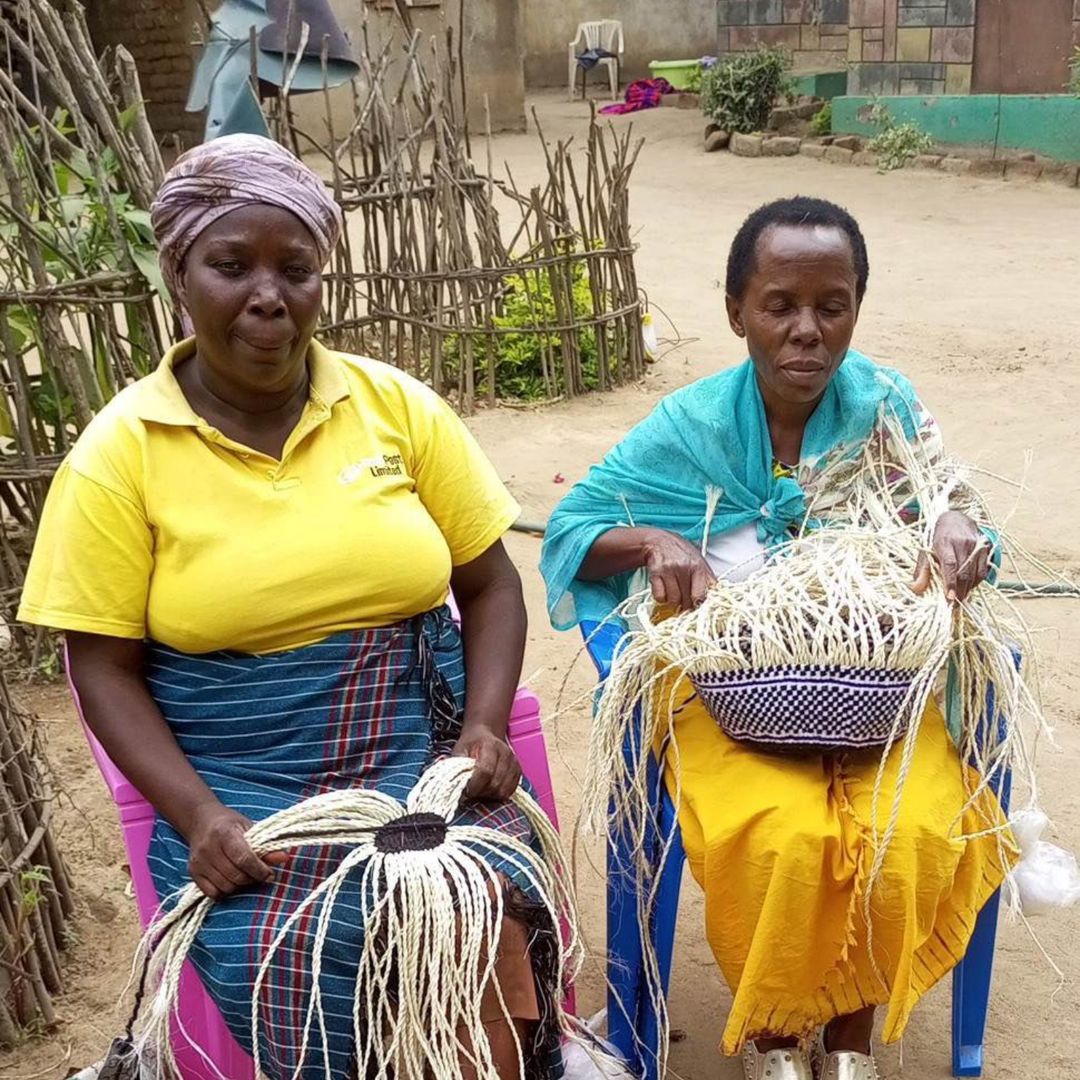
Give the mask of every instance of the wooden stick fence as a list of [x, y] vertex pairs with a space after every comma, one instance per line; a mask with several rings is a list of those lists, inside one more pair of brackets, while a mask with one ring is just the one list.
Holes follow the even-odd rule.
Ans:
[[[19, 625], [14, 620], [33, 537], [49, 482], [65, 452], [100, 407], [122, 386], [151, 369], [162, 356], [167, 313], [155, 295], [156, 264], [147, 211], [162, 174], [161, 161], [143, 109], [137, 75], [131, 57], [120, 48], [107, 71], [94, 54], [80, 6], [39, 0], [0, 0], [0, 575], [0, 615], [12, 639], [12, 658], [18, 666], [34, 668], [56, 657], [49, 635]], [[52, 997], [62, 991], [60, 956], [73, 907], [72, 888], [50, 828], [54, 803], [36, 724], [16, 707], [0, 674], [0, 1044], [9, 1044], [56, 1021]]]
[[[325, 90], [326, 140], [313, 139], [296, 128], [287, 85], [270, 112], [276, 135], [288, 146], [317, 153], [350, 225], [327, 276], [324, 335], [337, 347], [378, 357], [412, 371], [469, 413], [480, 397], [492, 403], [519, 384], [506, 380], [527, 353], [526, 396], [552, 399], [615, 386], [643, 376], [642, 305], [635, 276], [627, 185], [641, 144], [592, 122], [580, 152], [568, 139], [549, 147], [539, 133], [546, 169], [542, 182], [521, 188], [509, 169], [496, 176], [488, 120], [484, 172], [475, 167], [466, 116], [461, 26], [430, 42], [413, 30], [407, 8], [398, 1], [393, 34], [364, 24], [349, 129], [337, 130]], [[25, 669], [56, 659], [50, 638], [13, 620], [48, 482], [77, 436], [115, 391], [154, 368], [164, 353], [172, 318], [164, 303], [147, 211], [164, 172], [156, 141], [145, 117], [136, 67], [124, 49], [99, 62], [76, 0], [0, 0], [0, 553], [0, 617], [12, 634], [12, 657]], [[59, 954], [73, 903], [70, 883], [49, 829], [53, 801], [32, 722], [15, 708], [0, 678], [0, 1045], [55, 1019], [50, 997], [61, 990]]]
[[0, 0], [0, 315], [0, 614], [11, 628], [18, 657], [32, 668], [52, 654], [47, 635], [13, 622], [30, 543], [52, 472], [77, 435], [117, 389], [150, 370], [161, 359], [167, 315], [151, 284], [158, 279], [147, 210], [164, 170], [143, 109], [138, 77], [129, 53], [118, 48], [109, 71], [94, 56], [81, 7], [67, 2], [57, 6], [32, 0]]
[[54, 801], [32, 719], [14, 706], [5, 681], [0, 674], [0, 844], [0, 1045], [12, 1045], [27, 1031], [51, 1026], [57, 1021], [51, 998], [63, 990], [60, 955], [66, 939], [65, 930], [74, 909], [72, 886], [50, 830]]
[[[629, 220], [629, 179], [641, 144], [628, 128], [621, 134], [601, 128], [593, 117], [582, 154], [566, 139], [549, 149], [533, 113], [547, 169], [543, 182], [521, 191], [507, 168], [505, 177], [494, 176], [489, 129], [486, 141], [486, 172], [479, 172], [471, 157], [458, 46], [453, 33], [426, 43], [412, 28], [406, 7], [398, 6], [396, 35], [364, 23], [358, 47], [360, 74], [354, 87], [354, 122], [339, 142], [327, 98], [326, 125], [330, 145], [320, 148], [329, 180], [349, 220], [348, 236], [329, 273], [323, 334], [338, 347], [375, 356], [405, 368], [470, 413], [481, 395], [492, 405], [501, 394], [504, 366], [512, 366], [516, 342], [525, 342], [537, 361], [535, 396], [552, 399], [641, 379], [644, 367], [639, 296]], [[294, 129], [287, 101], [274, 114], [281, 140], [319, 148], [319, 141]]]

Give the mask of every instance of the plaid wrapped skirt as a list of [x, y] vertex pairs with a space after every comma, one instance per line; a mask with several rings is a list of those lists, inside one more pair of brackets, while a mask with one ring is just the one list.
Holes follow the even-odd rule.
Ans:
[[[449, 751], [460, 730], [465, 676], [460, 632], [445, 607], [388, 627], [339, 633], [317, 644], [261, 657], [225, 651], [191, 656], [157, 644], [149, 648], [146, 678], [153, 696], [186, 756], [224, 805], [256, 821], [323, 791], [357, 787], [374, 788], [403, 801], [429, 763]], [[299, 1075], [306, 1080], [331, 1076], [354, 1076], [353, 1002], [362, 934], [358, 877], [341, 893], [323, 956], [320, 990], [328, 1027], [329, 1063], [317, 1037], [300, 1060], [303, 1029], [311, 982], [310, 947], [318, 910], [298, 922], [284, 942], [259, 996], [262, 1065], [272, 1080]], [[283, 922], [339, 862], [343, 849], [298, 848], [270, 883], [241, 891], [215, 904], [190, 955], [192, 962], [241, 1046], [251, 1046], [252, 992], [261, 961]], [[541, 1019], [527, 1052], [526, 1076], [544, 1080], [561, 1075], [558, 1035], [550, 1021], [552, 1003], [563, 990], [553, 984], [558, 934], [512, 868], [489, 859], [514, 887], [526, 919]], [[188, 846], [175, 829], [158, 818], [148, 860], [159, 896], [166, 898], [189, 883]], [[530, 833], [522, 815], [510, 805], [477, 803], [463, 810], [462, 818], [524, 838]]]

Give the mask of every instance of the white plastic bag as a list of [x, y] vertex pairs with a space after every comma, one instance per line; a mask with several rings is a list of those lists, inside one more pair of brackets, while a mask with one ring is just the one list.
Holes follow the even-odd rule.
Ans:
[[658, 357], [659, 347], [657, 332], [655, 322], [651, 313], [647, 312], [642, 315], [642, 334], [645, 359], [649, 362], [655, 362]]
[[570, 1043], [563, 1049], [564, 1080], [634, 1080], [634, 1076], [618, 1060], [594, 1057], [578, 1044]]
[[1034, 809], [1019, 813], [1011, 820], [1011, 826], [1021, 852], [1021, 858], [1009, 876], [1013, 904], [1018, 904], [1025, 917], [1042, 914], [1055, 909], [1069, 907], [1080, 900], [1080, 869], [1075, 856], [1059, 847], [1040, 839], [1050, 822], [1042, 810]]
[[564, 1067], [563, 1080], [635, 1080], [634, 1077], [618, 1059], [616, 1051], [597, 1034], [606, 1019], [606, 1010], [603, 1010], [587, 1022], [586, 1026], [593, 1034], [600, 1050], [611, 1056], [591, 1055], [584, 1047], [576, 1043], [566, 1043], [563, 1048], [563, 1063]]

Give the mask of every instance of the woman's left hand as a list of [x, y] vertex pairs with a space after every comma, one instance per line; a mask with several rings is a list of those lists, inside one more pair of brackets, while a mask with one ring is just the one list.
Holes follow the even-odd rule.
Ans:
[[487, 727], [479, 725], [473, 726], [466, 725], [452, 752], [454, 756], [471, 757], [475, 763], [474, 771], [465, 790], [465, 796], [469, 799], [503, 801], [508, 801], [518, 787], [522, 774], [521, 768], [516, 756], [506, 740]]
[[[989, 572], [991, 547], [986, 537], [971, 518], [959, 511], [948, 511], [940, 517], [935, 530], [932, 547], [934, 556], [940, 567], [947, 597], [950, 601], [963, 602], [974, 588], [986, 579]], [[921, 595], [930, 584], [930, 566], [924, 554], [918, 561], [913, 589]]]

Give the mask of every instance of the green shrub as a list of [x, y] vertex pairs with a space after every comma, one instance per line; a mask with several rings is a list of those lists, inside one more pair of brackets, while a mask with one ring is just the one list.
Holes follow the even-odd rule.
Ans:
[[[100, 148], [93, 160], [80, 148], [64, 157], [47, 155], [45, 128], [26, 125], [8, 167], [28, 206], [28, 219], [16, 221], [9, 191], [0, 190], [0, 294], [18, 294], [38, 279], [33, 254], [47, 278], [40, 291], [56, 290], [51, 318], [45, 318], [45, 304], [34, 302], [0, 304], [0, 355], [9, 350], [8, 363], [18, 356], [29, 370], [16, 393], [9, 382], [7, 395], [0, 393], [0, 452], [20, 446], [16, 432], [35, 440], [37, 453], [64, 452], [89, 416], [78, 418], [72, 378], [82, 381], [91, 409], [102, 405], [129, 379], [149, 373], [155, 362], [152, 301], [126, 300], [120, 291], [110, 307], [104, 303], [83, 308], [62, 304], [63, 287], [97, 274], [108, 276], [135, 268], [164, 301], [165, 296], [149, 212], [136, 206], [130, 194], [119, 189], [124, 172], [112, 149]], [[66, 110], [58, 109], [48, 118], [52, 128], [66, 139], [75, 140], [78, 132]], [[122, 131], [130, 127], [131, 109], [117, 116]], [[24, 399], [30, 415], [21, 420], [15, 398]], [[133, 282], [124, 289], [135, 297], [142, 287]]]
[[792, 62], [789, 54], [782, 49], [763, 47], [751, 52], [732, 54], [705, 71], [702, 76], [700, 105], [705, 117], [730, 133], [747, 133], [764, 129], [773, 105], [781, 95], [791, 96], [793, 90], [791, 80], [786, 76]]
[[821, 108], [812, 118], [810, 122], [810, 127], [813, 134], [818, 135], [826, 135], [832, 132], [832, 102], [827, 100]]
[[887, 109], [881, 105], [875, 105], [871, 112], [870, 121], [879, 128], [879, 133], [870, 140], [867, 147], [878, 156], [878, 166], [881, 171], [889, 171], [902, 168], [917, 156], [933, 150], [933, 141], [929, 135], [912, 122], [897, 124]]
[[[478, 395], [487, 391], [487, 377], [484, 362], [489, 344], [494, 338], [495, 358], [495, 393], [498, 398], [536, 401], [564, 391], [563, 338], [561, 333], [535, 330], [537, 326], [556, 326], [560, 324], [549, 271], [529, 269], [507, 276], [500, 310], [491, 320], [494, 328], [521, 332], [490, 335], [479, 333], [471, 335], [477, 371], [484, 373], [477, 387]], [[596, 389], [599, 384], [597, 330], [590, 326], [578, 331], [582, 383], [587, 390]], [[575, 319], [592, 315], [594, 305], [584, 260], [573, 263], [571, 298]], [[444, 359], [448, 378], [455, 383], [461, 358], [461, 336], [452, 336], [446, 341]], [[545, 353], [551, 381], [545, 382], [544, 372]]]

